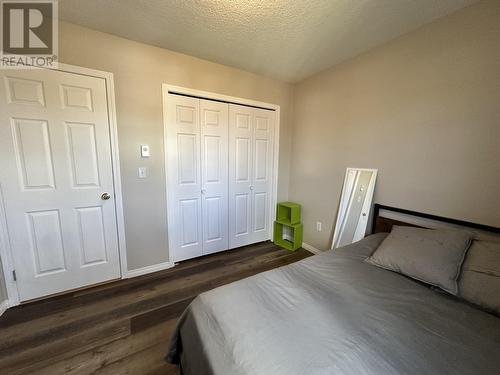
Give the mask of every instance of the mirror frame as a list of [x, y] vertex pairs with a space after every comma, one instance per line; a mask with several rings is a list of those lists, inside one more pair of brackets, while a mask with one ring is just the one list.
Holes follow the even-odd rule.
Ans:
[[[348, 183], [350, 172], [354, 171], [359, 172], [368, 171], [373, 173], [372, 177], [368, 186], [366, 196], [362, 208], [362, 214], [359, 220], [362, 221], [363, 228], [362, 233], [356, 233], [353, 239], [353, 242], [359, 241], [365, 236], [371, 209], [378, 170], [379, 169], [359, 168], [348, 167], [345, 174], [337, 216], [333, 237], [330, 249], [334, 249], [339, 238], [341, 229], [340, 227], [343, 220], [350, 207], [349, 198], [351, 197], [346, 197], [347, 192], [346, 188]], [[347, 205], [345, 212], [343, 212], [343, 207]]]

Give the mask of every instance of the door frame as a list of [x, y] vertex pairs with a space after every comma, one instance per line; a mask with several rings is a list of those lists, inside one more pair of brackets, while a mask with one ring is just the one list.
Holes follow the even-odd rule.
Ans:
[[[41, 68], [52, 70], [100, 78], [105, 80], [107, 105], [108, 110], [111, 153], [112, 171], [115, 196], [114, 200], [117, 226], [117, 233], [120, 264], [120, 276], [122, 279], [127, 278], [128, 269], [127, 264], [123, 206], [118, 140], [117, 122], [115, 101], [114, 78], [113, 73], [82, 67], [59, 63], [57, 68]], [[16, 281], [13, 276], [14, 266], [11, 247], [7, 229], [7, 218], [5, 210], [3, 192], [0, 184], [0, 253], [7, 294], [8, 298], [7, 303], [7, 307], [12, 307], [20, 304], [20, 300]]]
[[261, 108], [276, 111], [273, 150], [273, 167], [272, 186], [271, 207], [269, 215], [269, 228], [268, 239], [272, 239], [273, 229], [273, 224], [276, 214], [276, 210], [272, 207], [276, 207], [278, 191], [279, 146], [280, 124], [280, 107], [279, 105], [243, 98], [231, 96], [189, 88], [163, 83], [162, 86], [162, 99], [163, 121], [164, 161], [166, 192], [167, 214], [167, 231], [169, 250], [168, 254], [169, 260], [172, 264], [171, 253], [170, 249], [173, 249], [172, 239], [169, 233], [169, 227], [168, 223], [172, 221], [171, 215], [171, 210], [168, 210], [169, 204], [167, 156], [167, 133], [166, 129], [167, 125], [167, 108], [168, 94], [170, 93], [210, 100], [226, 102], [232, 104]]

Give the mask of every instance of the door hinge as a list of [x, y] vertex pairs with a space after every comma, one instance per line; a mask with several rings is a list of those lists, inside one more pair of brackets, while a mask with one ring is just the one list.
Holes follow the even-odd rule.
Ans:
[[14, 282], [15, 281], [17, 281], [16, 271], [14, 270], [12, 272]]

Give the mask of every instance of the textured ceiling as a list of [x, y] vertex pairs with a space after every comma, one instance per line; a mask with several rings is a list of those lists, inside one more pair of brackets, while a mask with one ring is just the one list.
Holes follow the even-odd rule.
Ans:
[[63, 20], [130, 39], [161, 47], [290, 82], [297, 82], [313, 74], [368, 50], [479, 0], [59, 0], [59, 15]]

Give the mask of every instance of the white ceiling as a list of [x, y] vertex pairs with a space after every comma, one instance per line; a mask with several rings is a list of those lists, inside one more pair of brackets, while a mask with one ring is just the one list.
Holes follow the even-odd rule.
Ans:
[[290, 82], [296, 82], [342, 61], [346, 60], [479, 0], [59, 0], [60, 19], [97, 30], [172, 50]]

